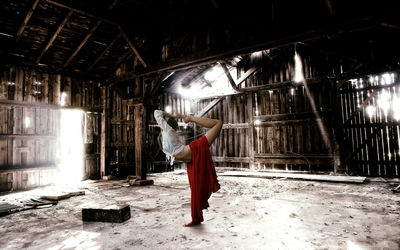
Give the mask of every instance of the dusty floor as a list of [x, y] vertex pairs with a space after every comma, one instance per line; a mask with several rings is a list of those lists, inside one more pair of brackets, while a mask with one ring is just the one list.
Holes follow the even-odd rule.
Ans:
[[[400, 249], [400, 194], [391, 192], [392, 186], [388, 183], [344, 184], [321, 182], [220, 176], [221, 190], [210, 198], [210, 208], [204, 213], [205, 221], [202, 225], [191, 228], [183, 227], [184, 222], [190, 222], [190, 193], [186, 172], [179, 171], [173, 173], [153, 174], [148, 177], [156, 182], [154, 186], [132, 187], [123, 181], [104, 181], [100, 182], [88, 181], [82, 183], [78, 190], [84, 190], [87, 195], [74, 197], [60, 201], [56, 206], [20, 212], [0, 218], [0, 249], [6, 249], [245, 249]], [[131, 219], [122, 223], [105, 223], [97, 222], [83, 223], [81, 219], [81, 209], [91, 205], [129, 204], [131, 208]], [[0, 202], [9, 202], [16, 203], [45, 194], [58, 189], [54, 187], [9, 194], [0, 196]]]

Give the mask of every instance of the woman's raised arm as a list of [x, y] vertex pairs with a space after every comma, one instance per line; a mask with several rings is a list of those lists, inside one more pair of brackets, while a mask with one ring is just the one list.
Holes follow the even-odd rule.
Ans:
[[206, 136], [209, 145], [211, 145], [219, 134], [222, 128], [223, 123], [220, 120], [202, 117], [184, 116], [180, 116], [182, 117], [184, 122], [193, 122], [201, 126], [208, 128], [211, 128], [207, 131]]

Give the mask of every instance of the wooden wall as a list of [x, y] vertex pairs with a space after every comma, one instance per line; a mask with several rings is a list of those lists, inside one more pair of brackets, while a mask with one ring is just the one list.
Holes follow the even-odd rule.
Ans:
[[100, 88], [94, 81], [58, 74], [51, 74], [21, 67], [8, 66], [1, 69], [0, 76], [0, 156], [1, 190], [16, 189], [23, 189], [48, 184], [54, 175], [57, 163], [56, 153], [58, 146], [58, 139], [60, 124], [60, 100], [63, 92], [67, 93], [66, 107], [83, 108], [90, 112], [86, 113], [85, 128], [85, 142], [88, 149], [85, 160], [86, 164], [85, 177], [95, 176], [98, 171], [99, 152], [97, 144], [99, 140], [98, 117], [97, 113], [100, 108]]
[[[344, 62], [328, 52], [321, 52], [309, 46], [302, 46], [296, 50], [301, 57], [305, 82], [297, 83], [293, 81], [294, 64], [293, 59], [295, 48], [288, 48], [278, 51], [265, 51], [242, 58], [243, 63], [237, 66], [237, 80], [248, 71], [255, 67], [256, 71], [241, 84], [236, 94], [217, 94], [213, 97], [201, 98], [201, 92], [198, 99], [190, 100], [176, 94], [169, 93], [160, 96], [159, 108], [172, 107], [173, 112], [201, 115], [222, 120], [224, 124], [220, 135], [210, 148], [217, 166], [241, 168], [249, 168], [261, 170], [315, 172], [343, 172], [352, 175], [399, 177], [400, 134], [398, 106], [400, 97], [398, 71], [379, 75], [368, 75], [359, 79], [331, 80], [348, 72], [352, 73], [351, 62]], [[189, 125], [181, 139], [187, 143], [202, 136], [207, 130]], [[150, 147], [154, 153], [157, 149], [156, 137], [160, 131], [153, 120], [149, 127]], [[156, 158], [149, 158], [152, 162], [165, 163], [165, 156], [157, 150]], [[382, 98], [387, 98], [386, 103], [382, 102]], [[191, 105], [183, 105], [189, 101]]]
[[108, 163], [108, 167], [105, 173], [117, 176], [126, 176], [135, 174], [135, 144], [134, 135], [135, 137], [134, 110], [133, 99], [123, 99], [119, 93], [119, 92], [111, 90], [110, 102], [110, 127], [109, 133], [110, 143], [107, 157]]
[[[256, 71], [240, 85], [240, 89], [237, 94], [229, 95], [217, 94], [212, 98], [189, 100], [172, 94], [164, 95], [161, 104], [162, 109], [168, 105], [172, 107], [173, 112], [181, 112], [182, 103], [191, 102], [191, 108], [189, 112], [193, 115], [205, 113], [204, 116], [222, 120], [224, 124], [220, 135], [210, 148], [217, 166], [290, 171], [325, 172], [334, 171], [334, 156], [333, 149], [335, 145], [333, 108], [336, 104], [335, 85], [329, 80], [323, 77], [328, 72], [339, 71], [339, 64], [327, 63], [328, 55], [317, 53], [312, 49], [304, 47], [297, 50], [302, 53], [303, 73], [307, 83], [307, 88], [301, 83], [292, 82], [294, 65], [293, 59], [295, 48], [291, 47], [277, 51], [264, 51], [260, 53], [251, 55], [237, 68], [237, 79], [248, 70], [256, 66]], [[204, 134], [206, 130], [195, 126], [189, 141], [197, 138]], [[315, 111], [312, 106], [310, 100], [315, 103]]]
[[390, 72], [385, 74], [367, 76], [349, 81], [342, 85], [339, 90], [340, 108], [340, 124], [342, 140], [342, 150], [343, 166], [346, 172], [371, 176], [394, 177], [400, 177], [400, 115], [398, 111], [400, 103], [400, 84], [398, 72]]
[[[302, 86], [294, 87], [285, 87], [272, 90], [262, 90], [255, 92], [226, 96], [208, 112], [206, 116], [222, 120], [224, 124], [220, 135], [212, 146], [211, 151], [219, 166], [240, 167], [262, 169], [319, 171], [333, 171], [333, 157], [331, 149], [332, 137], [332, 128], [331, 113], [332, 98], [327, 98], [323, 96], [329, 96], [332, 86], [330, 82], [321, 82], [310, 86], [310, 92], [318, 108], [317, 113], [311, 109], [308, 98]], [[324, 144], [321, 132], [316, 120], [321, 121], [326, 127], [329, 145]], [[200, 111], [206, 107], [213, 99], [198, 101], [196, 110]]]

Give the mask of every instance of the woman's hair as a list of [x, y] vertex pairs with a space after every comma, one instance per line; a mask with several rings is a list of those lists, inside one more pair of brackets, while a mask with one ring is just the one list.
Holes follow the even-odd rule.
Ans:
[[178, 124], [175, 118], [171, 117], [170, 117], [167, 122], [167, 124], [171, 126], [174, 130], [177, 130], [178, 128]]
[[[175, 118], [171, 117], [170, 117], [167, 122], [167, 124], [173, 128], [175, 130], [179, 129], [177, 128], [179, 127], [177, 122]], [[158, 143], [159, 146], [162, 151], [163, 146], [162, 148], [162, 131], [160, 131], [160, 133], [157, 139]]]

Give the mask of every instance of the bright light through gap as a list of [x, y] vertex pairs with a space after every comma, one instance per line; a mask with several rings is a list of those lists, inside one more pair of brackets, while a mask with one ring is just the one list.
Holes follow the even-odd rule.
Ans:
[[61, 110], [60, 129], [60, 133], [59, 142], [60, 148], [58, 153], [59, 157], [58, 174], [56, 178], [56, 183], [60, 185], [73, 185], [77, 183], [82, 180], [83, 174], [83, 144], [82, 123], [82, 119], [83, 111], [79, 110]]
[[304, 79], [302, 64], [300, 57], [296, 51], [294, 59], [295, 61], [295, 70], [294, 81], [297, 83], [302, 82]]

